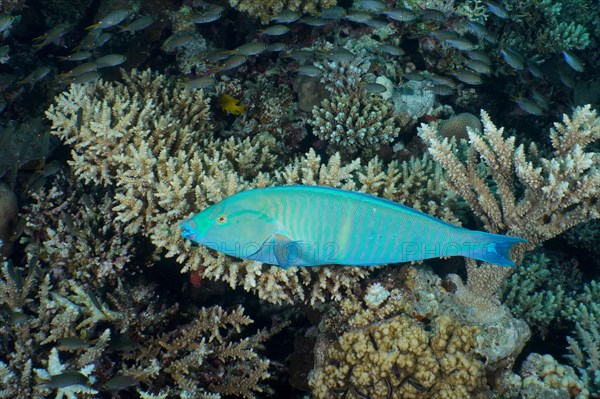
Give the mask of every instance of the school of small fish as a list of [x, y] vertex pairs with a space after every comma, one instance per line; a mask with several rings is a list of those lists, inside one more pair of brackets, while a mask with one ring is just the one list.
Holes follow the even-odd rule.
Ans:
[[[205, 50], [196, 55], [215, 66], [202, 75], [182, 77], [178, 83], [188, 88], [207, 89], [214, 88], [223, 74], [232, 73], [255, 57], [276, 53], [290, 62], [290, 73], [315, 78], [322, 76], [323, 70], [317, 61], [324, 60], [339, 63], [349, 63], [358, 56], [344, 47], [308, 50], [304, 47], [285, 42], [285, 38], [305, 25], [314, 29], [331, 29], [339, 25], [351, 23], [358, 29], [362, 27], [379, 28], [391, 24], [414, 24], [417, 37], [431, 37], [446, 51], [456, 50], [456, 65], [443, 71], [407, 71], [403, 77], [408, 80], [426, 80], [430, 91], [442, 97], [456, 94], [457, 82], [470, 86], [483, 85], [489, 78], [497, 76], [502, 65], [493, 64], [492, 59], [502, 59], [518, 78], [526, 71], [535, 79], [545, 83], [544, 63], [534, 58], [527, 58], [515, 48], [498, 44], [501, 38], [483, 22], [464, 19], [468, 31], [462, 35], [448, 27], [456, 16], [431, 8], [410, 9], [381, 0], [359, 0], [354, 3], [358, 8], [330, 7], [311, 17], [286, 8], [272, 19], [270, 24], [257, 29], [253, 39], [230, 49]], [[69, 69], [56, 71], [54, 66], [41, 66], [17, 80], [17, 85], [32, 89], [40, 81], [54, 75], [60, 81], [66, 83], [85, 83], [101, 78], [103, 69], [116, 67], [127, 62], [127, 55], [114, 53], [103, 54], [102, 48], [111, 40], [123, 40], [123, 35], [135, 35], [156, 23], [158, 19], [155, 15], [144, 15], [127, 8], [120, 8], [107, 13], [85, 28], [86, 35], [72, 48], [70, 53], [57, 56], [65, 65], [77, 63]], [[160, 48], [165, 54], [175, 54], [193, 45], [200, 37], [194, 26], [217, 26], [229, 10], [222, 6], [198, 1], [199, 7], [189, 13], [188, 18], [193, 29], [177, 31], [161, 41]], [[37, 52], [52, 45], [64, 46], [65, 38], [76, 29], [71, 23], [60, 23], [32, 39], [32, 51]], [[512, 100], [526, 113], [537, 116], [544, 115], [549, 99], [537, 89], [537, 96], [529, 98], [526, 93], [518, 93]], [[501, 23], [512, 19], [510, 11], [500, 1], [488, 0], [483, 2], [489, 13]], [[584, 63], [574, 50], [564, 49], [560, 55], [565, 65], [579, 75], [585, 72]], [[394, 43], [380, 43], [379, 48], [380, 53], [404, 61], [411, 60], [405, 50]], [[4, 41], [19, 22], [20, 16], [0, 15], [0, 34]], [[559, 79], [566, 87], [575, 87], [575, 77], [558, 67]], [[375, 82], [361, 82], [361, 88], [375, 95], [385, 91]], [[10, 62], [10, 46], [0, 43], [0, 65]], [[429, 30], [423, 31], [423, 25]]]

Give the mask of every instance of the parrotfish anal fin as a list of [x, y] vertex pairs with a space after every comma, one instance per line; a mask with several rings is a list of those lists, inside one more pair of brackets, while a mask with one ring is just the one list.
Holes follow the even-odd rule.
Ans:
[[277, 233], [272, 236], [272, 240], [274, 247], [274, 252], [278, 265], [284, 269], [286, 269], [290, 266], [292, 266], [301, 259], [302, 250], [300, 241], [295, 241], [280, 233]]

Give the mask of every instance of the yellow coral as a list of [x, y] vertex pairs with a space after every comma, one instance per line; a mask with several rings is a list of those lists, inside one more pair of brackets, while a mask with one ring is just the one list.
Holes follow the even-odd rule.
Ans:
[[484, 364], [474, 356], [478, 327], [463, 325], [447, 316], [439, 316], [432, 320], [432, 328], [430, 332], [425, 324], [405, 315], [399, 315], [368, 327], [356, 329], [343, 334], [327, 348], [323, 364], [317, 366], [311, 376], [310, 382], [316, 398], [331, 398], [341, 394], [348, 398], [361, 398], [368, 397], [372, 399], [457, 398], [476, 397], [483, 394], [486, 386], [485, 381]]
[[230, 114], [235, 115], [239, 115], [245, 112], [246, 106], [238, 104], [240, 100], [226, 94], [222, 94], [219, 98], [220, 106], [223, 111]]

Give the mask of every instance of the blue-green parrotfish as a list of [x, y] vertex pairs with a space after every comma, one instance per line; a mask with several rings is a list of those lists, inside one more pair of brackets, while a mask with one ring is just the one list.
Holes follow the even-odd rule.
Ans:
[[235, 257], [254, 260], [286, 268], [292, 266], [313, 266], [331, 264], [364, 266], [396, 263], [448, 256], [464, 256], [503, 266], [514, 266], [508, 255], [513, 244], [527, 241], [521, 238], [470, 230], [453, 225], [406, 206], [368, 194], [326, 187], [296, 185], [254, 189], [240, 192], [213, 205], [180, 224], [183, 237], [213, 249]]

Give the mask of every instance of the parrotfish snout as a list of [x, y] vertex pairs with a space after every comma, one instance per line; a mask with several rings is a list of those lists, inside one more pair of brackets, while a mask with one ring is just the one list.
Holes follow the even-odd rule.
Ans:
[[191, 219], [180, 223], [180, 227], [182, 231], [182, 236], [186, 239], [196, 242], [198, 242], [201, 237], [198, 233], [197, 226], [195, 222]]

